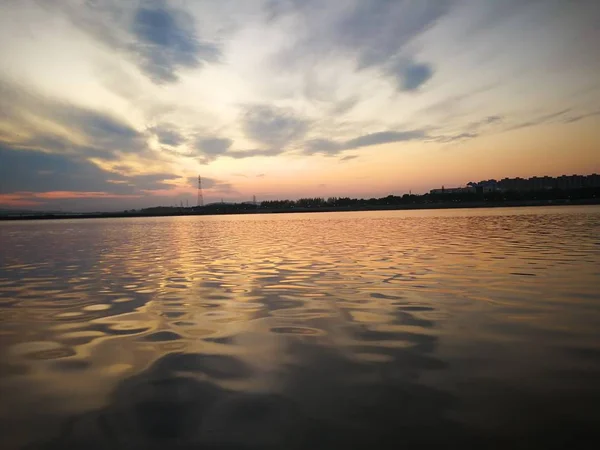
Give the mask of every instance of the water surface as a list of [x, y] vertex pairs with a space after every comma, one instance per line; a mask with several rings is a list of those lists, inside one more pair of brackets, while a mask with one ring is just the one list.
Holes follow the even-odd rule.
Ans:
[[0, 223], [0, 427], [3, 448], [304, 448], [422, 448], [427, 447], [572, 448], [597, 435], [600, 394], [600, 207], [550, 207], [488, 210], [414, 211], [40, 221]]

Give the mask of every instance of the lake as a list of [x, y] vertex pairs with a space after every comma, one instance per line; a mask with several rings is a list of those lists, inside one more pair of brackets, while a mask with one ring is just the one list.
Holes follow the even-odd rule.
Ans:
[[459, 448], [574, 448], [599, 435], [600, 387], [600, 206], [442, 210], [0, 222], [0, 429], [3, 448], [228, 448]]

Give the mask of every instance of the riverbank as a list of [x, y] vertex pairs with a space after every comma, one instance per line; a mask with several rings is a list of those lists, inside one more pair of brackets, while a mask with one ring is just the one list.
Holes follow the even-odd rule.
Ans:
[[341, 207], [320, 207], [266, 208], [256, 206], [246, 209], [240, 209], [235, 205], [224, 204], [201, 208], [171, 208], [163, 210], [147, 211], [143, 210], [132, 212], [106, 212], [84, 213], [17, 213], [0, 215], [0, 220], [47, 220], [70, 219], [156, 217], [202, 215], [264, 214], [285, 213], [306, 213], [392, 210], [456, 209], [520, 207], [553, 206], [580, 205], [600, 205], [600, 197], [590, 199], [566, 200], [537, 200], [492, 202], [488, 201], [468, 202], [449, 202], [421, 203], [394, 205], [368, 205]]

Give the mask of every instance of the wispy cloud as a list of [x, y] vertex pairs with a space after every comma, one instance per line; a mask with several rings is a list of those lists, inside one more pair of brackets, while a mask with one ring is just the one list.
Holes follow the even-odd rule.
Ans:
[[[235, 193], [237, 192], [232, 184], [228, 182], [221, 180], [208, 177], [202, 177], [202, 189], [215, 193]], [[188, 183], [189, 187], [196, 188], [198, 184], [198, 180], [196, 176], [188, 178]]]
[[553, 112], [546, 114], [540, 115], [532, 119], [519, 122], [513, 124], [508, 126], [504, 131], [509, 131], [536, 126], [546, 123], [552, 122], [554, 119], [563, 118], [570, 112], [571, 112], [572, 108], [567, 108], [559, 111]]
[[596, 110], [596, 111], [587, 112], [579, 114], [571, 115], [565, 118], [563, 122], [566, 123], [570, 123], [577, 122], [581, 120], [586, 119], [591, 117], [600, 116], [600, 110]]
[[479, 120], [472, 122], [467, 125], [467, 129], [473, 132], [493, 126], [500, 124], [505, 119], [499, 115], [491, 115]]
[[432, 139], [437, 142], [444, 143], [451, 143], [463, 141], [476, 138], [480, 135], [476, 133], [459, 133], [459, 134], [447, 136], [439, 136]]
[[276, 156], [284, 152], [286, 148], [273, 148], [237, 150], [231, 149], [234, 141], [227, 138], [210, 138], [200, 137], [197, 142], [195, 151], [192, 156], [199, 156], [199, 160], [205, 164], [209, 163], [220, 157], [222, 158], [227, 157], [237, 159], [242, 159], [256, 157], [267, 157]]
[[155, 127], [150, 128], [150, 131], [154, 133], [157, 137], [160, 143], [166, 145], [173, 146], [177, 146], [185, 142], [185, 137], [177, 130], [171, 125], [160, 125]]
[[248, 150], [229, 151], [225, 155], [233, 158], [240, 159], [254, 157], [267, 157], [276, 156], [282, 153], [284, 150], [276, 149], [252, 149]]
[[67, 14], [76, 25], [112, 49], [118, 50], [128, 57], [144, 73], [156, 83], [171, 83], [178, 80], [178, 70], [183, 69], [197, 69], [208, 63], [213, 63], [219, 60], [221, 51], [215, 43], [202, 40], [198, 35], [194, 18], [189, 12], [165, 0], [135, 1], [98, 0], [82, 2], [57, 2], [51, 3]]
[[26, 130], [23, 134], [14, 131], [6, 134], [4, 140], [22, 148], [41, 149], [49, 152], [74, 154], [80, 156], [94, 157], [108, 160], [117, 158], [122, 154], [131, 153], [142, 154], [148, 150], [146, 136], [124, 121], [108, 113], [71, 104], [36, 93], [34, 89], [28, 89], [0, 79], [0, 88], [4, 94], [0, 97], [0, 106], [3, 112], [4, 120], [14, 130]]
[[58, 191], [81, 192], [102, 192], [125, 195], [151, 189], [167, 189], [173, 186], [166, 182], [178, 179], [177, 175], [164, 173], [130, 176], [124, 176], [114, 172], [107, 171], [86, 160], [84, 156], [52, 154], [37, 150], [15, 148], [0, 142], [0, 193], [7, 194], [18, 192], [45, 192]]
[[154, 80], [158, 82], [171, 82], [177, 80], [176, 72], [179, 67], [195, 68], [206, 62], [213, 62], [217, 60], [220, 52], [214, 44], [200, 41], [196, 34], [193, 18], [183, 9], [176, 9], [166, 2], [156, 2], [150, 6], [140, 6], [134, 13], [132, 31], [137, 41], [131, 45], [130, 51], [137, 56], [140, 67]]
[[210, 158], [222, 155], [226, 153], [233, 143], [232, 139], [222, 138], [210, 138], [202, 137], [197, 140], [196, 147], [200, 153]]
[[359, 2], [355, 7], [348, 10], [348, 14], [339, 21], [334, 29], [334, 40], [336, 44], [358, 52], [359, 67], [367, 67], [384, 64], [402, 52], [411, 41], [437, 22], [440, 18], [449, 12], [451, 6], [454, 2], [450, 0], [426, 1], [400, 1], [375, 0], [367, 2]]
[[387, 143], [409, 141], [423, 139], [427, 136], [424, 130], [412, 130], [408, 131], [386, 131], [368, 134], [346, 141], [345, 148], [352, 149], [374, 145]]
[[304, 137], [308, 131], [310, 122], [305, 118], [301, 117], [290, 109], [282, 108], [262, 104], [260, 105], [253, 105], [246, 107], [242, 120], [243, 126], [246, 136], [254, 141], [271, 149], [282, 149], [286, 147], [291, 143]]
[[423, 130], [411, 130], [407, 131], [385, 131], [367, 134], [342, 142], [338, 142], [325, 139], [316, 139], [308, 142], [304, 152], [308, 154], [313, 154], [336, 155], [343, 151], [387, 143], [402, 142], [427, 139], [427, 133]]
[[[306, 2], [287, 2], [285, 8], [278, 8], [274, 17], [300, 16], [302, 27], [308, 27], [305, 37], [283, 51], [277, 56], [277, 60], [282, 68], [293, 67], [313, 59], [315, 55], [341, 54], [354, 55], [357, 69], [380, 68], [383, 73], [393, 78], [398, 89], [402, 91], [414, 91], [432, 77], [434, 69], [431, 64], [415, 61], [414, 51], [409, 47], [413, 41], [449, 12], [455, 1], [451, 0], [427, 1], [402, 1], [374, 0], [367, 2], [341, 1], [336, 3], [337, 7], [329, 8], [308, 7]], [[270, 13], [274, 11], [273, 5], [269, 3]]]
[[468, 107], [472, 101], [479, 96], [494, 90], [499, 86], [499, 83], [494, 82], [479, 86], [475, 86], [469, 89], [463, 90], [457, 93], [453, 93], [437, 99], [427, 105], [416, 112], [414, 116], [432, 119], [432, 117], [437, 121], [444, 121], [466, 111], [470, 113], [472, 110]]

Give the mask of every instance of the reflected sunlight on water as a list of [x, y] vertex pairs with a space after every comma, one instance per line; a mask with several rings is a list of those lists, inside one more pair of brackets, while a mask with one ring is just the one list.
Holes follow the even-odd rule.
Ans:
[[229, 448], [371, 448], [411, 444], [524, 445], [561, 446], [596, 431], [600, 367], [600, 213], [599, 207], [301, 214], [18, 222], [0, 223], [0, 421], [6, 449], [29, 443], [34, 448], [188, 448], [222, 446]]

